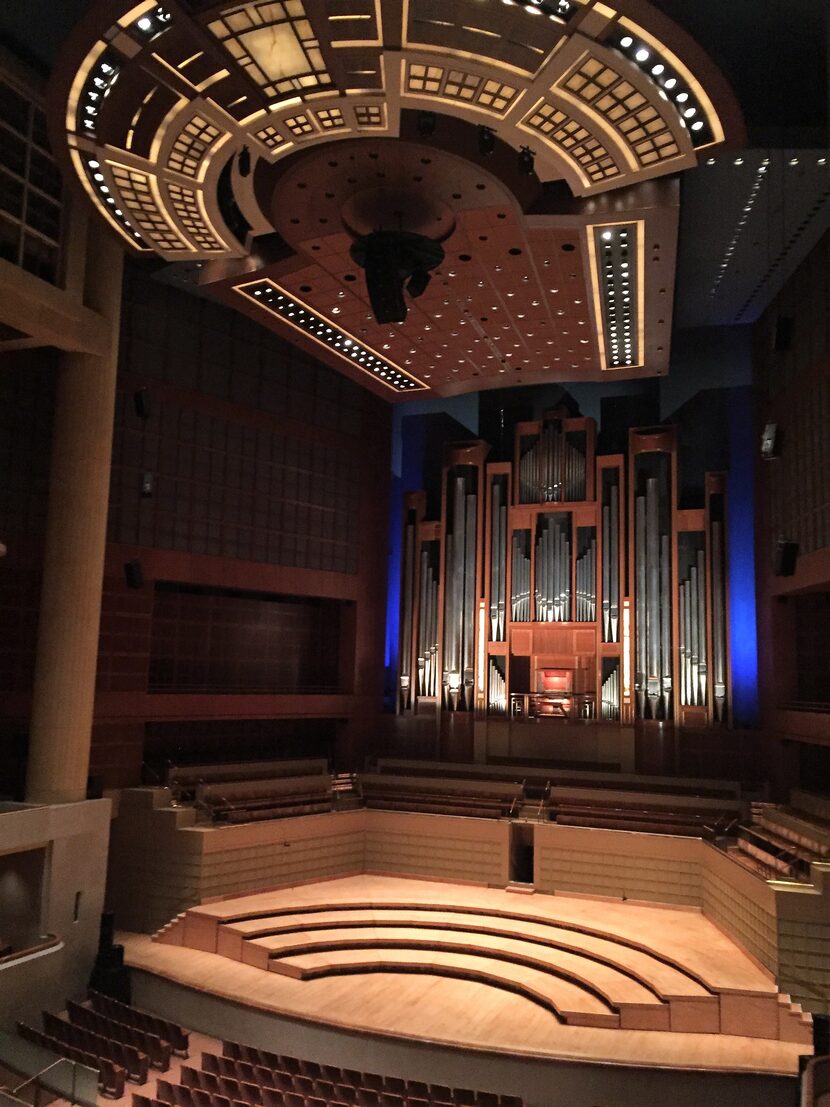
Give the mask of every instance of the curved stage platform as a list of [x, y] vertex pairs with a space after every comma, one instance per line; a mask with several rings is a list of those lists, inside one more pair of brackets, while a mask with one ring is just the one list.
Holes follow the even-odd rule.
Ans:
[[[143, 971], [141, 988], [152, 994], [151, 978], [174, 986], [280, 1018], [281, 1034], [288, 1023], [360, 1035], [374, 1042], [397, 1040], [416, 1046], [584, 1064], [654, 1066], [697, 1073], [791, 1077], [798, 1071], [798, 1055], [811, 1052], [811, 1020], [776, 990], [774, 980], [699, 911], [565, 896], [521, 895], [499, 890], [375, 876], [355, 876], [250, 895], [192, 908], [156, 936], [123, 935], [127, 964]], [[226, 1038], [243, 1037], [233, 1019], [223, 1026], [215, 1003], [208, 1024], [195, 1027]]]

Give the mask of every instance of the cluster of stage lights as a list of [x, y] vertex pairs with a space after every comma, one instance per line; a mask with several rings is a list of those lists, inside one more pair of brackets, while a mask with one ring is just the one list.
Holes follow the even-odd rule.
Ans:
[[108, 186], [99, 161], [95, 157], [84, 156], [83, 161], [89, 182], [100, 198], [110, 216], [117, 221], [130, 237], [134, 240], [136, 245], [142, 248], [146, 248], [146, 244], [139, 233], [133, 226], [113, 197]]
[[238, 290], [256, 302], [267, 304], [269, 309], [333, 350], [349, 362], [378, 379], [388, 386], [402, 393], [417, 389], [424, 389], [424, 385], [403, 373], [355, 339], [332, 326], [330, 322], [294, 300], [287, 293], [281, 292], [265, 280], [252, 285], [241, 286]]
[[634, 278], [631, 247], [635, 244], [636, 228], [633, 224], [611, 228], [598, 228], [596, 232], [596, 244], [599, 270], [603, 295], [603, 309], [607, 338], [607, 359], [611, 368], [618, 368], [638, 364], [637, 338], [634, 321], [636, 317], [635, 306], [636, 298], [632, 290]]
[[103, 102], [117, 81], [120, 70], [116, 55], [110, 50], [106, 50], [99, 58], [90, 71], [79, 99], [78, 108], [78, 126], [81, 131], [90, 135], [95, 134], [97, 127], [97, 119]]
[[[738, 242], [745, 226], [751, 214], [762, 186], [767, 175], [770, 159], [766, 156], [758, 166], [748, 197], [729, 243], [726, 249], [710, 292], [710, 297], [715, 297], [725, 277], [737, 248]], [[743, 157], [735, 159], [735, 166], [743, 165]]]
[[148, 39], [153, 39], [167, 29], [172, 23], [172, 14], [160, 5], [136, 19], [131, 29], [136, 30]]
[[633, 36], [627, 33], [616, 36], [615, 44], [658, 88], [662, 98], [674, 104], [683, 125], [689, 130], [693, 145], [697, 146], [711, 142], [712, 136], [705, 113], [693, 92], [652, 47], [637, 42]]
[[547, 15], [550, 19], [560, 22], [570, 16], [576, 6], [575, 0], [552, 0], [552, 2], [545, 2], [545, 0], [510, 0], [501, 0], [507, 6], [522, 6], [526, 12], [536, 15]]

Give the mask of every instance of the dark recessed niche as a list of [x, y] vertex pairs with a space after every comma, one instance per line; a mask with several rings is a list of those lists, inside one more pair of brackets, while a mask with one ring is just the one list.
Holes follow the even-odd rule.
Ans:
[[486, 235], [480, 235], [478, 240], [484, 242], [488, 240], [488, 236]]
[[476, 186], [477, 190], [481, 191], [485, 190], [486, 186], [485, 184], [481, 183], [477, 183]]
[[381, 179], [385, 179], [386, 175], [387, 174], [383, 171], [378, 171], [376, 174], [376, 178]]
[[318, 221], [322, 224], [327, 224], [328, 220], [326, 217], [321, 217]]
[[292, 217], [290, 221], [293, 225], [298, 225], [300, 222], [299, 218], [295, 217]]
[[509, 254], [513, 256], [517, 256], [522, 254], [522, 249], [515, 247], [509, 249]]
[[377, 160], [379, 156], [377, 152], [369, 152], [368, 157], [372, 160]]
[[349, 273], [344, 275], [343, 279], [348, 282], [353, 282], [357, 279], [355, 274]]
[[352, 184], [353, 184], [357, 183], [357, 179], [353, 177], [348, 177], [347, 179], [347, 183]]
[[332, 168], [337, 168], [339, 164], [336, 160], [331, 160], [328, 162], [328, 166]]
[[324, 196], [328, 199], [333, 199], [334, 197], [334, 193], [330, 192], [326, 192]]
[[297, 188], [300, 189], [305, 189], [307, 186], [306, 182], [298, 182], [297, 184]]
[[305, 284], [300, 287], [300, 291], [304, 293], [312, 292], [312, 286]]
[[319, 251], [320, 249], [320, 245], [318, 244], [313, 244], [310, 248], [314, 251]]
[[499, 212], [501, 213], [497, 213], [497, 218], [500, 219], [505, 219], [506, 217], [506, 213], [505, 213]]
[[458, 200], [462, 198], [462, 194], [460, 193], [453, 193], [452, 195], [453, 199], [454, 199]]
[[574, 244], [570, 243], [564, 243], [561, 248], [563, 252], [574, 252], [575, 248]]
[[413, 177], [413, 181], [419, 183], [423, 181], [423, 177], [420, 175], [416, 175], [414, 176]]
[[423, 158], [419, 160], [421, 160], [421, 164], [426, 165], [432, 164], [431, 163], [432, 159], [430, 158]]
[[470, 254], [459, 254], [459, 260], [462, 261], [467, 262], [473, 259]]
[[487, 316], [483, 316], [479, 318], [481, 322], [486, 322], [488, 321], [488, 317]]

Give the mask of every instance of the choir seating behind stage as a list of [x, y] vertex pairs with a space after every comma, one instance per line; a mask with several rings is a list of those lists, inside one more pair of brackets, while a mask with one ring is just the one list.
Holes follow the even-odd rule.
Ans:
[[231, 782], [306, 776], [328, 773], [328, 762], [321, 758], [305, 758], [307, 759], [248, 761], [224, 763], [203, 763], [188, 765], [167, 765], [164, 781], [177, 801], [194, 800], [200, 786], [210, 784], [227, 784]]
[[503, 818], [516, 814], [524, 801], [523, 784], [513, 781], [488, 781], [426, 776], [394, 776], [390, 774], [363, 773], [358, 777], [358, 785], [367, 807], [484, 818]]
[[792, 790], [789, 805], [757, 802], [752, 804], [750, 818], [738, 828], [736, 841], [729, 848], [732, 857], [745, 867], [766, 879], [796, 881], [810, 881], [812, 863], [830, 861], [830, 799], [801, 790]]

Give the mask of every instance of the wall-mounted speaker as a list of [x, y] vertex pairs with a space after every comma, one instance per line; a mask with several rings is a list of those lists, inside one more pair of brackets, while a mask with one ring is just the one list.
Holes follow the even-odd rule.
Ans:
[[774, 548], [773, 559], [773, 571], [776, 576], [792, 576], [795, 572], [799, 549], [799, 543], [779, 538]]
[[793, 345], [795, 321], [794, 317], [790, 316], [778, 316], [775, 323], [775, 327], [773, 335], [773, 350], [776, 352], [786, 352], [791, 350]]
[[149, 390], [145, 387], [135, 391], [133, 397], [136, 414], [141, 418], [146, 420], [150, 418], [152, 411], [151, 399]]
[[779, 457], [779, 437], [777, 423], [768, 422], [765, 426], [762, 434], [761, 447], [761, 455], [764, 460], [771, 460]]
[[125, 579], [128, 587], [135, 589], [139, 589], [143, 587], [144, 581], [143, 571], [141, 563], [137, 558], [124, 563], [124, 569]]

